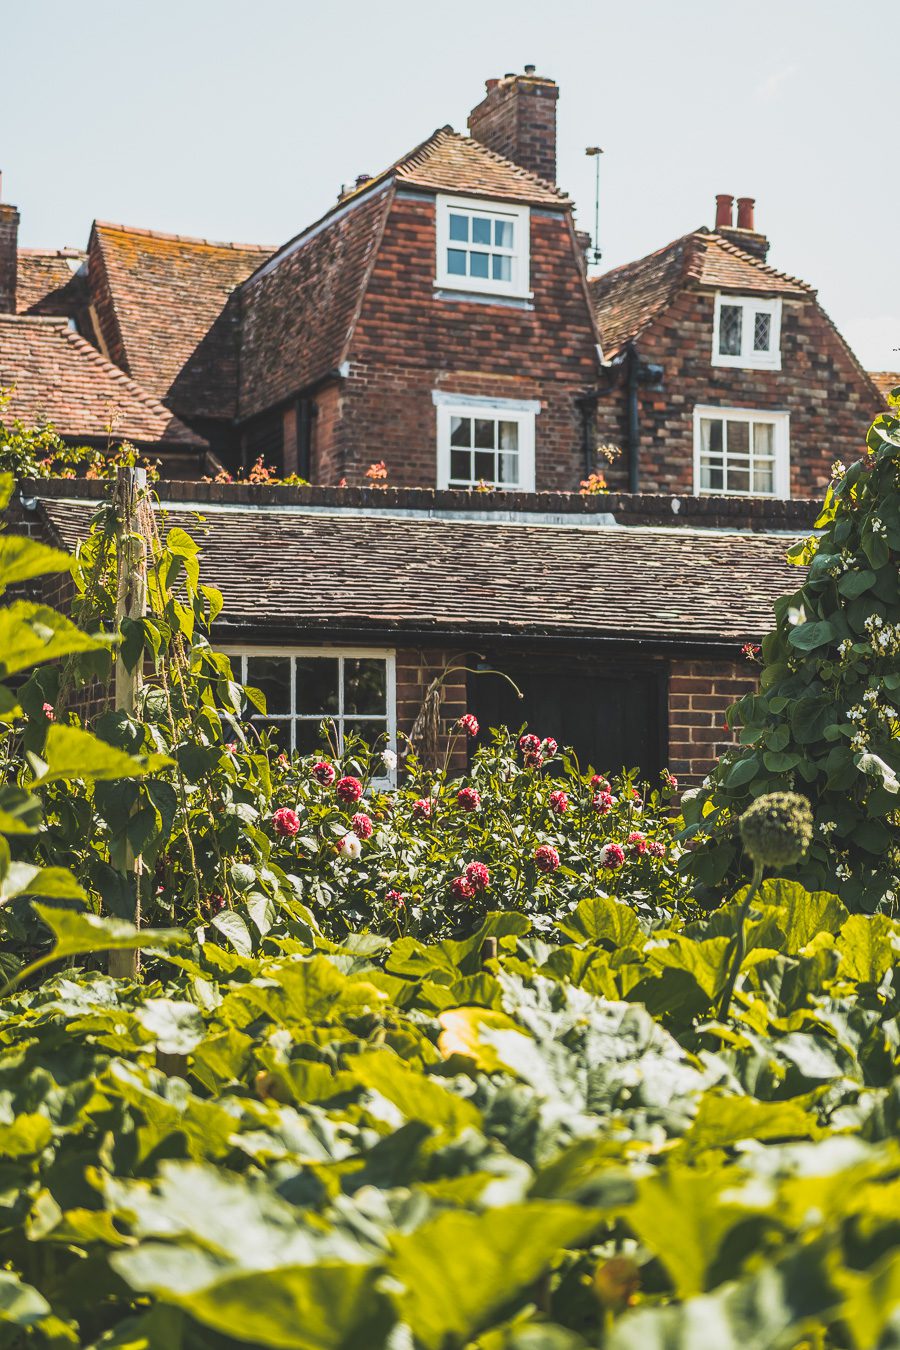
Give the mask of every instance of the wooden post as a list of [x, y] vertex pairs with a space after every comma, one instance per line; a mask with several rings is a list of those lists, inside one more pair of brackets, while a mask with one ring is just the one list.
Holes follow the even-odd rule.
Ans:
[[[141, 619], [146, 613], [147, 593], [146, 544], [138, 529], [137, 506], [147, 487], [147, 470], [127, 467], [118, 469], [115, 494], [117, 583], [116, 626], [118, 632], [124, 619]], [[142, 681], [142, 659], [138, 659], [133, 670], [128, 670], [118, 652], [115, 659], [115, 708], [133, 717], [137, 707]], [[134, 924], [139, 927], [141, 919], [139, 887], [143, 860], [135, 856], [127, 839], [119, 865], [128, 877], [134, 879], [136, 894]], [[109, 955], [109, 975], [123, 978], [135, 978], [138, 968], [138, 951], [111, 951]]]

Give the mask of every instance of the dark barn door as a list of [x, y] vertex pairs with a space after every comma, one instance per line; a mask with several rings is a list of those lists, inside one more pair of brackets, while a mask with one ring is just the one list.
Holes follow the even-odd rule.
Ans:
[[506, 681], [486, 672], [468, 676], [468, 705], [484, 729], [505, 725], [516, 731], [524, 721], [535, 734], [554, 737], [562, 745], [574, 746], [583, 771], [589, 766], [606, 773], [638, 767], [643, 777], [654, 783], [665, 761], [665, 675], [664, 670], [611, 668], [610, 664], [594, 657], [498, 655], [480, 664], [482, 671], [500, 670], [512, 678], [525, 696], [520, 700]]

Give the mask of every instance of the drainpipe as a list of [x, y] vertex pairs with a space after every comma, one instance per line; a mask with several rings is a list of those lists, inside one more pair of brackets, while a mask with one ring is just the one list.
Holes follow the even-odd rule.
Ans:
[[629, 492], [636, 495], [640, 490], [640, 433], [638, 391], [639, 369], [639, 358], [637, 350], [633, 344], [629, 344], [627, 366], [626, 389], [627, 438], [629, 457]]

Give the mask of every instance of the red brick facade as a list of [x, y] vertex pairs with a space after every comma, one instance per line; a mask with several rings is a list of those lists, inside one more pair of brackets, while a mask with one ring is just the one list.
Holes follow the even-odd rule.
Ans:
[[468, 127], [472, 137], [506, 158], [524, 167], [547, 181], [556, 182], [556, 104], [560, 93], [555, 81], [534, 75], [534, 67], [526, 67], [525, 75], [509, 75], [501, 79], [491, 79], [486, 82], [486, 97], [468, 116]]
[[595, 386], [598, 374], [596, 337], [569, 214], [532, 208], [530, 223], [531, 286], [535, 297], [529, 308], [438, 294], [435, 287], [436, 245], [434, 197], [402, 195], [391, 207], [349, 349], [347, 377], [318, 392], [312, 470], [316, 483], [363, 482], [366, 467], [384, 459], [392, 485], [432, 487], [436, 484], [436, 418], [433, 391], [488, 397], [539, 400], [542, 409], [535, 419], [537, 490], [575, 490], [585, 474], [584, 425], [577, 400]]
[[[730, 368], [711, 365], [715, 291], [688, 287], [645, 330], [636, 343], [642, 361], [663, 366], [660, 388], [642, 383], [638, 391], [640, 492], [690, 494], [694, 492], [694, 407], [704, 405], [790, 413], [790, 485], [792, 498], [820, 498], [828, 485], [834, 460], [853, 461], [863, 450], [867, 427], [881, 409], [875, 389], [813, 296], [803, 300], [784, 298], [782, 310], [780, 370]], [[613, 388], [599, 397], [597, 419], [598, 440], [612, 442], [626, 452], [604, 473], [612, 488], [627, 490], [629, 480], [627, 415], [624, 372]]]
[[671, 661], [668, 686], [669, 732], [669, 767], [684, 787], [696, 785], [712, 770], [719, 755], [736, 744], [736, 739], [723, 722], [727, 708], [738, 699], [756, 688], [757, 682], [752, 667], [745, 663], [698, 660]]

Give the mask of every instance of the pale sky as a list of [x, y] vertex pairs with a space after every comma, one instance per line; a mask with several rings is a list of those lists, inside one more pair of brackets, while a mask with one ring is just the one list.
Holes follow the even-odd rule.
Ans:
[[315, 0], [3, 0], [0, 153], [4, 199], [20, 206], [23, 245], [85, 245], [92, 218], [212, 238], [280, 244], [321, 213], [359, 172], [376, 173], [446, 122], [462, 132], [487, 79], [532, 64], [559, 82], [559, 182], [577, 199], [581, 226], [593, 224], [593, 166], [583, 148], [601, 145], [601, 270], [644, 255], [700, 224], [712, 225], [717, 191], [757, 197], [757, 226], [770, 235], [772, 264], [817, 285], [822, 302], [869, 369], [900, 369], [900, 119], [895, 68], [900, 44], [900, 0], [755, 0], [751, 6], [718, 0], [418, 0]]

